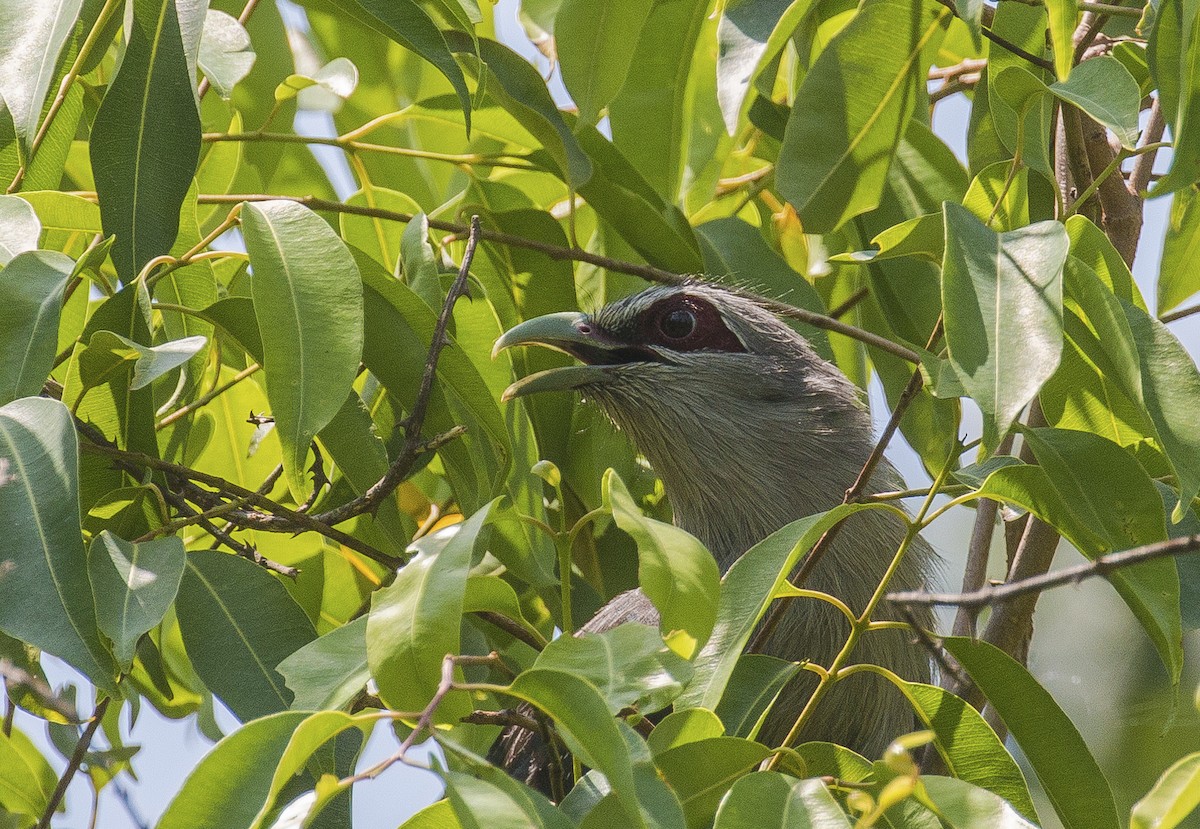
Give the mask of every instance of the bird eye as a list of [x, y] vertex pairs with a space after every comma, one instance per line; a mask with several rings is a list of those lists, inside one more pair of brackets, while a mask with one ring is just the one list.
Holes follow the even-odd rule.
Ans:
[[696, 316], [689, 310], [678, 308], [664, 315], [660, 320], [659, 327], [663, 334], [672, 339], [683, 339], [693, 333], [696, 327]]

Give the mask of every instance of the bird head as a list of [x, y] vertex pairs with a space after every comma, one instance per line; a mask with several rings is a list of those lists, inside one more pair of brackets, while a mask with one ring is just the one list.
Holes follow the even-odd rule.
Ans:
[[656, 287], [609, 304], [593, 314], [569, 312], [538, 317], [515, 326], [498, 339], [493, 353], [515, 346], [539, 345], [566, 352], [582, 364], [539, 372], [514, 382], [504, 393], [505, 400], [541, 392], [576, 390], [596, 403], [627, 433], [665, 482], [679, 524], [700, 537], [723, 559], [737, 556], [752, 543], [787, 522], [836, 504], [870, 450], [872, 432], [857, 389], [834, 367], [820, 357], [800, 334], [753, 300], [709, 284], [691, 283], [678, 286]]

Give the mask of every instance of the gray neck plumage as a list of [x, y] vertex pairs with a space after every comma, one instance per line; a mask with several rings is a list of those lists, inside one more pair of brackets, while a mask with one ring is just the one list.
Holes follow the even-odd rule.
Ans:
[[[617, 425], [626, 431], [663, 480], [679, 526], [698, 537], [713, 552], [723, 572], [750, 546], [791, 521], [829, 509], [842, 501], [845, 490], [851, 486], [874, 445], [869, 416], [858, 402], [856, 390], [839, 375], [833, 385], [815, 384], [781, 371], [769, 385], [729, 388], [719, 408], [712, 406], [714, 385], [727, 382], [725, 372], [707, 385], [699, 384], [690, 400], [687, 387], [647, 389], [635, 399], [598, 394], [597, 399]], [[895, 486], [890, 470], [877, 475], [872, 492]]]

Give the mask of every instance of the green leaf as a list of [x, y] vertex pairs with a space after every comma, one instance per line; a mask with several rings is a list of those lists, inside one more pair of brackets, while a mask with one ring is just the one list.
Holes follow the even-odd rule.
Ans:
[[364, 687], [370, 677], [366, 643], [367, 616], [362, 616], [311, 641], [280, 662], [277, 669], [294, 695], [292, 707], [297, 710], [317, 710], [341, 708], [349, 704]]
[[68, 256], [52, 251], [27, 251], [19, 254], [0, 271], [0, 290], [6, 298], [0, 308], [0, 405], [22, 397], [38, 395], [54, 362], [63, 292], [75, 264]]
[[872, 238], [870, 243], [878, 249], [837, 254], [829, 258], [831, 262], [853, 264], [911, 256], [918, 256], [940, 263], [942, 258], [944, 246], [944, 223], [940, 213], [931, 213], [906, 220], [883, 231]]
[[560, 670], [585, 679], [595, 686], [605, 700], [611, 715], [631, 706], [645, 716], [666, 708], [691, 677], [691, 665], [664, 645], [662, 639], [653, 629], [641, 624], [626, 623], [600, 633], [584, 632], [576, 636], [562, 636], [549, 643], [539, 655], [533, 667]]
[[[497, 768], [477, 758], [472, 758], [468, 764], [471, 774], [450, 770], [442, 773], [446, 783], [446, 791], [458, 822], [465, 829], [571, 829], [575, 825], [541, 793], [524, 785]], [[450, 757], [457, 759], [465, 754], [451, 751]]]
[[1033, 821], [1037, 816], [1026, 781], [1020, 769], [996, 734], [975, 708], [960, 698], [937, 686], [892, 679], [912, 704], [922, 723], [937, 735], [934, 743], [946, 766], [948, 773], [961, 780], [988, 790], [1008, 802], [1025, 817]]
[[135, 0], [125, 55], [94, 119], [89, 149], [105, 234], [117, 237], [110, 254], [122, 280], [130, 283], [151, 258], [169, 253], [178, 233], [180, 211], [198, 162], [201, 130], [173, 0]]
[[634, 826], [642, 825], [635, 787], [630, 749], [598, 690], [585, 679], [563, 671], [534, 668], [519, 674], [505, 692], [534, 706], [551, 717], [569, 749], [585, 764], [604, 774]]
[[1157, 296], [1157, 310], [1162, 314], [1176, 307], [1200, 290], [1200, 270], [1191, 265], [1200, 259], [1200, 199], [1195, 188], [1187, 188], [1176, 192], [1171, 208], [1168, 227], [1164, 237], [1162, 254], [1158, 273]]
[[993, 792], [962, 780], [924, 774], [920, 779], [925, 794], [949, 829], [981, 829], [985, 827], [1003, 827], [1007, 829], [1038, 829], [1035, 824], [1018, 813], [1012, 805]]
[[215, 829], [245, 829], [253, 823], [269, 794], [276, 770], [296, 730], [311, 715], [301, 712], [281, 712], [248, 723], [220, 741], [196, 766], [157, 824], [157, 829], [189, 829], [201, 825]]
[[[447, 36], [461, 34], [461, 32], [441, 32], [418, 2], [412, 0], [346, 0], [339, 8], [409, 50], [421, 56], [441, 72], [451, 84], [460, 101], [468, 134], [471, 128], [471, 97], [461, 68], [454, 58]], [[474, 51], [477, 44], [472, 36], [461, 35], [469, 46], [459, 51]]]
[[698, 42], [709, 11], [709, 5], [698, 2], [647, 3], [651, 8], [633, 54], [630, 72], [618, 96], [610, 102], [609, 115], [613, 143], [664, 202], [675, 205], [684, 180], [688, 149], [694, 138], [696, 115], [691, 97], [693, 84], [692, 71]]
[[285, 658], [316, 638], [312, 623], [281, 583], [259, 566], [232, 554], [201, 550], [188, 553], [183, 580], [175, 606], [188, 655], [199, 677], [243, 722], [288, 709], [293, 698], [277, 668]]
[[766, 654], [746, 653], [739, 658], [715, 712], [730, 735], [752, 739], [756, 737], [771, 707], [777, 699], [783, 688], [801, 669], [799, 665]]
[[132, 391], [144, 388], [159, 377], [184, 364], [208, 344], [205, 336], [194, 336], [152, 347], [143, 346], [124, 336], [103, 329], [94, 333], [87, 346], [79, 353], [80, 376], [85, 388], [90, 388], [109, 380], [112, 374], [128, 363], [133, 363], [133, 372], [128, 386]]
[[[807, 233], [833, 232], [851, 218], [877, 207], [883, 193], [887, 171], [916, 105], [932, 53], [940, 41], [951, 16], [945, 8], [886, 0], [868, 0], [844, 29], [824, 49], [803, 80], [787, 124], [776, 172], [778, 190], [795, 208]], [[882, 32], [887, 32], [887, 48], [881, 48]]]
[[401, 825], [400, 829], [463, 829], [455, 814], [454, 810], [449, 800], [442, 799], [420, 810]]
[[984, 412], [984, 451], [993, 451], [1016, 418], [1058, 366], [1062, 348], [1062, 272], [1070, 243], [1062, 224], [1044, 221], [1009, 233], [996, 234], [964, 208], [947, 201], [944, 206], [946, 245], [942, 287], [946, 341], [950, 360], [964, 388]]
[[761, 743], [733, 737], [714, 737], [684, 744], [663, 752], [655, 757], [655, 764], [672, 788], [682, 804], [689, 829], [698, 829], [711, 823], [721, 800], [735, 782], [752, 770], [770, 754], [770, 749]]
[[77, 441], [69, 411], [61, 403], [45, 398], [22, 398], [0, 407], [0, 493], [0, 526], [7, 528], [0, 540], [0, 630], [65, 660], [107, 693], [114, 693], [115, 666], [99, 635], [80, 528]]
[[214, 90], [223, 100], [230, 100], [234, 86], [248, 74], [254, 64], [256, 56], [247, 32], [238, 20], [225, 12], [210, 8], [205, 16], [202, 38], [200, 42], [197, 63]]
[[[1049, 91], [1057, 97], [1076, 106], [1113, 132], [1124, 147], [1132, 149], [1136, 144], [1138, 136], [1138, 117], [1142, 98], [1137, 82], [1125, 67], [1116, 58], [1102, 55], [1082, 62], [1071, 71], [1069, 79], [1059, 72], [1060, 80], [1049, 86]], [[1075, 5], [1071, 0], [1057, 0], [1047, 5], [1053, 22], [1056, 5]], [[1056, 43], [1056, 64], [1058, 63]], [[1074, 22], [1070, 25], [1073, 33]]]
[[1136, 306], [1123, 301], [1122, 306], [1139, 353], [1143, 396], [1149, 414], [1157, 431], [1158, 441], [1176, 473], [1181, 499], [1172, 514], [1172, 522], [1179, 521], [1186, 507], [1200, 490], [1200, 422], [1195, 415], [1200, 402], [1200, 376], [1195, 363], [1177, 339], [1164, 325]]
[[[1044, 84], [1050, 83], [1054, 77], [1049, 73], [1032, 67], [1024, 58], [1001, 48], [989, 48], [987, 68], [984, 77], [987, 90], [985, 106], [973, 106], [972, 121], [981, 118], [994, 131], [991, 140], [996, 143], [995, 151], [982, 163], [977, 164], [972, 156], [972, 170], [991, 162], [1011, 158], [1019, 147], [1024, 164], [1053, 182], [1054, 176], [1048, 153], [1054, 104], [1049, 96], [1037, 95], [1031, 100], [1023, 101], [1024, 113], [1007, 102], [1003, 85], [998, 83], [1000, 77], [1009, 67], [1017, 67], [1027, 74], [1031, 73]], [[1042, 6], [1008, 4], [997, 8], [991, 26], [993, 33], [1031, 54], [1043, 56], [1046, 51], [1047, 13]], [[1029, 84], [1021, 84], [1021, 88], [1028, 90]]]
[[[437, 690], [444, 656], [461, 653], [460, 628], [467, 577], [474, 557], [486, 548], [489, 533], [483, 532], [498, 501], [494, 501], [460, 525], [452, 539], [436, 554], [417, 557], [404, 566], [392, 584], [373, 593], [366, 631], [366, 647], [371, 673], [379, 687], [379, 696], [393, 710], [414, 712], [423, 710]], [[453, 722], [470, 712], [469, 701], [461, 694], [450, 694], [436, 711], [439, 722]]]
[[182, 540], [177, 535], [132, 544], [104, 530], [91, 541], [87, 556], [88, 574], [95, 599], [99, 629], [112, 641], [115, 657], [124, 670], [128, 671], [132, 664], [137, 640], [161, 621], [175, 600], [182, 577], [186, 557]]
[[829, 511], [792, 522], [758, 543], [737, 560], [723, 578], [715, 625], [711, 637], [695, 659], [696, 675], [676, 703], [676, 710], [697, 707], [715, 710], [723, 695], [731, 675], [758, 621], [797, 562], [829, 527], [852, 514], [878, 505], [852, 504], [839, 506]]
[[[1074, 77], [1073, 69], [1075, 45], [1074, 36], [1079, 14], [1078, 0], [1048, 0], [1046, 4], [1050, 41], [1053, 48], [1055, 71], [1059, 82], [1068, 81], [1068, 76]], [[1082, 62], [1074, 71], [1079, 71], [1084, 65], [1094, 60]]]
[[476, 42], [462, 33], [446, 32], [448, 43], [455, 52], [468, 54], [475, 53], [481, 63], [475, 64], [474, 72], [489, 96], [513, 117], [540, 142], [553, 159], [566, 182], [575, 188], [584, 185], [592, 175], [592, 166], [553, 100], [544, 81], [534, 66], [504, 45], [488, 39], [480, 39]]
[[1173, 829], [1177, 826], [1200, 805], [1200, 753], [1193, 753], [1182, 758], [1165, 771], [1148, 793], [1133, 806], [1130, 819], [1130, 829]]
[[21, 150], [21, 158], [27, 162], [31, 145], [39, 128], [44, 103], [52, 80], [58, 69], [60, 54], [72, 33], [84, 0], [56, 0], [52, 3], [41, 0], [7, 0], [0, 7], [0, 30], [7, 34], [0, 42], [0, 88], [3, 92], [2, 109], [6, 107], [11, 115]]
[[720, 574], [713, 555], [694, 537], [675, 526], [647, 518], [637, 507], [624, 484], [611, 470], [605, 477], [603, 487], [604, 497], [619, 528], [634, 539], [639, 553], [639, 585], [658, 610], [664, 635], [681, 631], [686, 635], [682, 640], [674, 639], [672, 645], [684, 658], [691, 658], [706, 642], [713, 629], [720, 586]]
[[620, 92], [632, 64], [635, 48], [650, 11], [650, 3], [610, 3], [603, 0], [563, 0], [555, 21], [555, 43], [564, 83], [578, 107], [580, 120], [589, 125], [595, 125], [601, 111]]
[[700, 708], [693, 708], [673, 712], [659, 722], [647, 738], [648, 746], [655, 755], [687, 743], [710, 738], [724, 736], [725, 730], [721, 720], [714, 712]]
[[[20, 815], [33, 819], [41, 818], [49, 799], [50, 789], [44, 787], [41, 771], [50, 767], [19, 730], [10, 734], [0, 733], [0, 814]], [[34, 824], [31, 819], [28, 825]]]
[[418, 211], [413, 220], [407, 224], [401, 237], [400, 256], [404, 278], [410, 288], [426, 302], [434, 312], [439, 312], [444, 299], [439, 278], [439, 270], [433, 249], [428, 240], [429, 227], [427, 215]]
[[1196, 15], [1195, 5], [1185, 0], [1164, 0], [1158, 6], [1147, 49], [1147, 56], [1151, 73], [1158, 86], [1161, 111], [1175, 140], [1168, 172], [1153, 185], [1150, 196], [1158, 196], [1180, 190], [1196, 181], [1200, 155], [1200, 131], [1196, 127], [1200, 114], [1200, 39], [1195, 35]]
[[242, 213], [242, 226], [254, 276], [252, 283], [255, 313], [263, 339], [267, 392], [283, 451], [283, 462], [288, 485], [299, 503], [309, 489], [304, 479], [305, 461], [313, 437], [333, 419], [343, 404], [355, 378], [363, 350], [363, 290], [358, 268], [343, 242], [324, 221], [301, 204], [280, 200], [245, 204]]
[[1002, 651], [985, 642], [958, 637], [946, 637], [942, 643], [986, 696], [1020, 746], [1034, 770], [1065, 829], [1117, 829], [1120, 825], [1111, 791], [1103, 774], [1077, 730], [1048, 692], [1018, 663]]
[[15, 196], [0, 196], [0, 267], [8, 265], [14, 257], [23, 252], [32, 251], [37, 248], [42, 229], [41, 223], [33, 207], [26, 199]]
[[717, 811], [714, 829], [764, 829], [769, 826], [777, 826], [781, 829], [849, 829], [851, 824], [824, 783], [818, 779], [799, 780], [773, 771], [762, 771], [745, 775], [735, 783]]

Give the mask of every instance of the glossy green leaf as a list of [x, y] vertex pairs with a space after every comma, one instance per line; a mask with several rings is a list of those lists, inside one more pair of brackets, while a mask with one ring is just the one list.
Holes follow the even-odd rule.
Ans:
[[232, 554], [201, 550], [188, 552], [184, 576], [175, 605], [189, 658], [201, 679], [243, 722], [288, 709], [293, 697], [276, 668], [285, 658], [316, 638], [312, 624], [284, 586], [263, 568]]
[[647, 744], [655, 755], [684, 744], [710, 738], [724, 736], [725, 729], [721, 720], [714, 712], [700, 708], [691, 708], [670, 713], [658, 723], [647, 738]]
[[944, 246], [944, 229], [942, 216], [935, 212], [906, 220], [874, 236], [870, 242], [877, 249], [839, 254], [830, 257], [831, 262], [853, 264], [911, 256], [920, 256], [940, 264]]
[[619, 92], [631, 67], [635, 47], [650, 10], [650, 3], [609, 3], [602, 0], [564, 0], [555, 19], [555, 41], [564, 83], [578, 107], [580, 120], [588, 124], [595, 124], [601, 111]]
[[946, 637], [942, 643], [986, 696], [1020, 746], [1042, 785], [1059, 818], [1067, 829], [1115, 829], [1120, 826], [1111, 791], [1103, 774], [1077, 730], [1048, 692], [1018, 662], [988, 643], [959, 637]]
[[[460, 653], [460, 627], [467, 576], [474, 556], [486, 548], [488, 533], [484, 532], [496, 501], [473, 515], [457, 529], [449, 543], [435, 554], [416, 557], [403, 567], [392, 584], [373, 593], [366, 631], [366, 645], [371, 674], [379, 687], [380, 697], [390, 709], [402, 711], [422, 711], [437, 690], [444, 656]], [[464, 696], [451, 694], [437, 709], [438, 721], [453, 722], [470, 711], [469, 702]]]
[[303, 712], [281, 712], [250, 722], [220, 741], [196, 766], [157, 824], [157, 829], [189, 829], [201, 825], [215, 829], [245, 829], [252, 824], [271, 790], [274, 774], [296, 730], [310, 715]]
[[537, 639], [544, 641], [542, 633], [526, 619], [519, 598], [511, 585], [501, 577], [472, 575], [468, 577], [464, 598], [464, 613], [486, 611], [499, 613], [514, 621]]
[[928, 799], [935, 807], [948, 829], [982, 829], [989, 826], [998, 829], [1037, 829], [1037, 825], [1020, 814], [1013, 806], [991, 791], [958, 779], [930, 775], [921, 777], [921, 784]]
[[344, 707], [364, 688], [370, 676], [368, 667], [366, 643], [367, 616], [362, 616], [311, 641], [280, 662], [277, 669], [294, 695], [292, 707], [297, 710], [318, 710]]
[[0, 499], [0, 525], [8, 528], [0, 540], [0, 630], [66, 660], [101, 689], [114, 690], [115, 664], [100, 639], [80, 529], [77, 440], [69, 411], [61, 403], [45, 398], [21, 398], [0, 407], [0, 467], [3, 495]]
[[[1073, 74], [1074, 54], [1075, 50], [1074, 35], [1079, 15], [1078, 0], [1050, 0], [1046, 3], [1049, 37], [1053, 49], [1055, 72], [1059, 82], [1067, 81]], [[1084, 60], [1080, 67], [1087, 63], [1093, 62]]]
[[26, 199], [13, 196], [0, 196], [0, 267], [8, 265], [14, 257], [23, 252], [32, 251], [37, 248], [42, 229], [41, 223], [32, 205]]
[[739, 658], [715, 712], [731, 736], [754, 738], [784, 686], [802, 670], [799, 665], [766, 654], [746, 653]]
[[680, 799], [689, 829], [707, 826], [712, 820], [723, 797], [737, 781], [751, 771], [770, 754], [770, 749], [761, 743], [733, 737], [715, 737], [683, 744], [663, 752], [655, 757], [655, 764]]
[[684, 179], [689, 139], [684, 138], [692, 128], [695, 116], [690, 96], [692, 65], [701, 30], [709, 13], [709, 5], [697, 2], [653, 3], [632, 57], [632, 69], [617, 97], [609, 105], [609, 116], [613, 143], [664, 202], [675, 205]]
[[676, 710], [697, 707], [715, 710], [723, 695], [730, 677], [755, 627], [779, 588], [798, 561], [830, 526], [862, 509], [878, 508], [870, 505], [853, 504], [840, 506], [821, 514], [804, 518], [785, 526], [754, 546], [739, 558], [724, 576], [717, 611], [717, 621], [707, 643], [695, 659], [696, 675], [676, 704]]
[[[442, 32], [416, 0], [349, 0], [341, 7], [360, 21], [425, 59], [442, 73], [452, 86], [460, 102], [468, 133], [470, 132], [472, 103], [462, 70], [452, 54], [453, 41], [448, 45], [448, 36], [459, 32]], [[469, 51], [475, 51], [476, 42], [464, 35]]]
[[[1138, 117], [1142, 97], [1137, 82], [1125, 67], [1113, 57], [1102, 55], [1082, 62], [1070, 72], [1070, 78], [1064, 78], [1060, 69], [1060, 80], [1049, 86], [1050, 92], [1060, 99], [1073, 104], [1113, 132], [1124, 147], [1132, 149], [1136, 144], [1138, 136]], [[1058, 0], [1047, 5], [1053, 21], [1057, 4], [1069, 4], [1071, 0]]]
[[847, 829], [852, 825], [824, 783], [818, 779], [799, 780], [773, 771], [762, 771], [745, 775], [735, 783], [717, 811], [714, 829], [759, 829], [776, 826], [785, 829]]
[[942, 289], [946, 340], [950, 361], [965, 389], [984, 412], [984, 449], [993, 450], [1018, 416], [1058, 365], [1062, 348], [1062, 272], [1070, 243], [1061, 223], [1044, 222], [998, 235], [963, 208], [948, 201], [944, 206], [946, 242]]
[[[718, 26], [717, 95], [727, 131], [731, 136], [735, 133], [751, 86], [768, 63], [776, 59], [799, 24], [815, 5], [811, 0], [749, 0], [725, 6]], [[769, 96], [770, 89], [760, 90]]]
[[1200, 198], [1193, 187], [1179, 191], [1175, 194], [1170, 213], [1168, 228], [1164, 238], [1157, 283], [1157, 310], [1162, 314], [1176, 307], [1200, 290], [1200, 270], [1192, 265], [1200, 259]]
[[268, 397], [283, 451], [283, 463], [289, 487], [299, 502], [309, 490], [304, 477], [305, 460], [313, 437], [332, 420], [343, 404], [356, 376], [363, 349], [363, 293], [358, 267], [340, 239], [318, 215], [291, 201], [245, 203], [242, 214], [242, 226], [254, 276], [252, 283], [255, 313], [263, 340]]
[[1034, 821], [1037, 816], [1026, 781], [1020, 769], [996, 734], [975, 708], [960, 698], [937, 686], [913, 682], [901, 681], [896, 684], [912, 704], [922, 723], [937, 735], [935, 745], [945, 764], [947, 772], [960, 780], [988, 790], [1008, 802], [1024, 817]]
[[1180, 492], [1180, 501], [1172, 515], [1172, 521], [1178, 521], [1186, 504], [1200, 492], [1200, 421], [1194, 416], [1200, 401], [1200, 372], [1191, 357], [1167, 327], [1133, 304], [1122, 302], [1124, 312], [1139, 352], [1143, 395], [1147, 410], [1156, 428], [1158, 441], [1175, 471]]
[[536, 668], [522, 672], [512, 683], [506, 693], [531, 704], [551, 717], [568, 747], [585, 764], [604, 774], [633, 825], [640, 825], [638, 802], [636, 797], [630, 749], [611, 715], [603, 698], [594, 686], [583, 678], [562, 671]]
[[1148, 793], [1133, 805], [1130, 818], [1130, 829], [1173, 829], [1177, 826], [1200, 805], [1200, 753], [1194, 753], [1181, 758], [1165, 771]]
[[574, 824], [541, 793], [522, 784], [495, 767], [477, 761], [469, 764], [471, 774], [455, 771], [443, 771], [447, 794], [458, 822], [465, 829], [564, 829], [573, 829]]
[[1094, 271], [1117, 298], [1146, 312], [1147, 306], [1127, 265], [1105, 233], [1086, 217], [1077, 214], [1068, 218], [1065, 224], [1071, 243], [1071, 255], [1078, 258]]
[[[1053, 180], [1053, 171], [1048, 152], [1054, 104], [1049, 95], [1038, 95], [1028, 100], [1023, 113], [1006, 101], [1003, 88], [997, 81], [1008, 68], [1015, 67], [1045, 84], [1053, 82], [1053, 74], [1032, 66], [1025, 58], [1001, 48], [988, 48], [988, 64], [984, 78], [987, 102], [982, 108], [977, 103], [972, 110], [972, 118], [985, 121], [992, 134], [991, 140], [996, 144], [991, 155], [982, 163], [977, 164], [972, 156], [972, 169], [978, 169], [991, 162], [1010, 159], [1018, 147], [1025, 165], [1043, 175], [1048, 180]], [[1046, 52], [1047, 13], [1045, 7], [1007, 4], [997, 8], [990, 27], [995, 34], [1031, 54], [1044, 56]]]
[[534, 667], [560, 670], [585, 679], [595, 686], [607, 703], [610, 713], [615, 714], [630, 706], [647, 715], [663, 709], [676, 697], [691, 676], [691, 665], [664, 645], [661, 637], [652, 628], [634, 623], [627, 623], [603, 632], [585, 632], [575, 636], [562, 636], [549, 643], [537, 658]]
[[136, 390], [144, 388], [156, 379], [186, 363], [207, 344], [207, 337], [194, 336], [152, 347], [143, 346], [125, 337], [103, 329], [93, 334], [87, 346], [79, 355], [80, 376], [84, 386], [89, 388], [109, 380], [114, 372], [128, 364], [132, 363], [132, 375], [129, 382], [129, 389]]
[[21, 149], [22, 158], [27, 160], [31, 145], [39, 128], [44, 103], [58, 68], [59, 56], [72, 33], [83, 2], [79, 0], [56, 0], [50, 3], [39, 0], [14, 0], [0, 5], [0, 30], [7, 34], [0, 44], [0, 88], [3, 92], [3, 105], [10, 113]]
[[105, 235], [117, 236], [111, 254], [121, 279], [129, 283], [152, 258], [169, 253], [179, 230], [180, 209], [197, 166], [200, 146], [200, 123], [183, 48], [175, 3], [168, 0], [136, 0], [124, 58], [95, 116], [89, 148]]
[[228, 100], [232, 94], [233, 87], [247, 75], [253, 66], [256, 56], [245, 28], [232, 16], [216, 9], [210, 9], [205, 17], [202, 38], [200, 42], [197, 63], [214, 90], [221, 98]]
[[185, 555], [182, 540], [175, 535], [132, 544], [104, 530], [92, 540], [87, 556], [88, 574], [94, 596], [99, 627], [112, 643], [115, 656], [125, 671], [131, 666], [137, 641], [140, 636], [159, 624], [175, 600], [183, 574]]
[[[822, 52], [805, 77], [788, 120], [776, 172], [778, 191], [794, 206], [807, 233], [828, 233], [879, 204], [891, 161], [913, 111], [928, 68], [929, 56], [943, 35], [951, 14], [943, 8], [884, 0], [870, 0]], [[889, 48], [879, 49], [880, 31], [889, 32]]]
[[[482, 64], [475, 68], [488, 95], [520, 122], [523, 127], [539, 140], [558, 166], [565, 180], [575, 188], [586, 183], [592, 172], [592, 167], [550, 95], [545, 83], [533, 65], [501, 43], [482, 38], [475, 42], [458, 32], [446, 32], [447, 40], [453, 50], [460, 53], [477, 53]], [[486, 66], [486, 76], [482, 71]]]
[[0, 379], [0, 404], [39, 393], [54, 362], [63, 292], [75, 264], [68, 256], [52, 251], [29, 251], [19, 254], [0, 271], [0, 290], [6, 299], [0, 306]]
[[447, 798], [436, 802], [416, 813], [401, 825], [400, 829], [462, 829], [462, 825], [456, 817], [453, 807]]
[[1158, 86], [1161, 112], [1175, 139], [1170, 166], [1167, 173], [1150, 188], [1150, 196], [1157, 196], [1180, 190], [1196, 181], [1200, 154], [1200, 130], [1195, 129], [1200, 116], [1200, 38], [1195, 37], [1196, 9], [1188, 0], [1163, 0], [1157, 10], [1146, 53], [1151, 73]]
[[690, 658], [707, 642], [715, 621], [720, 583], [720, 574], [713, 555], [694, 537], [675, 526], [647, 518], [637, 507], [623, 482], [614, 472], [605, 477], [604, 494], [618, 527], [633, 538], [639, 550], [639, 583], [659, 612], [664, 635], [680, 631], [687, 635], [674, 646], [686, 658]]

